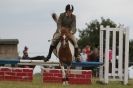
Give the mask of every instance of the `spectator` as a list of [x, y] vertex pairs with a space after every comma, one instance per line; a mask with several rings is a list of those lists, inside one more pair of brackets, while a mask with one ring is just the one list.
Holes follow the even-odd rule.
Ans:
[[91, 52], [90, 47], [91, 46], [87, 45], [86, 44], [85, 51], [87, 55], [87, 61], [90, 61], [90, 56]]
[[99, 60], [99, 50], [96, 46], [96, 49], [95, 47], [93, 51], [92, 51], [90, 56], [91, 60], [91, 61], [95, 61], [98, 62]]
[[110, 48], [109, 53], [109, 62], [112, 62], [112, 50]]
[[26, 60], [30, 59], [28, 55], [28, 48], [29, 47], [25, 46], [23, 51], [23, 55], [22, 59], [26, 59]]
[[85, 48], [84, 50], [83, 48], [81, 54], [80, 52], [81, 58], [80, 56], [81, 62], [86, 62], [87, 60], [87, 56]]

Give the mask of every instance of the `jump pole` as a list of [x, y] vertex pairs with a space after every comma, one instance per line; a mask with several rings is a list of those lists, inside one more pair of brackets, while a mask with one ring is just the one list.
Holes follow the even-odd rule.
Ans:
[[[11, 59], [13, 60], [7, 59], [2, 59], [1, 61], [0, 59], [0, 64], [12, 64], [25, 65], [45, 65], [49, 66], [47, 65], [55, 66], [59, 66], [59, 62], [44, 62], [44, 60], [30, 60], [16, 59]], [[104, 64], [101, 62], [77, 62], [73, 61], [72, 64], [72, 66], [76, 66], [87, 67], [97, 67]]]

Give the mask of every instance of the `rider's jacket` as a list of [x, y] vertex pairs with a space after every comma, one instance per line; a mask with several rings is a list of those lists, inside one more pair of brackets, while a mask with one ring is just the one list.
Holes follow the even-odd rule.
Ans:
[[68, 15], [64, 12], [65, 13], [61, 13], [57, 22], [57, 31], [55, 32], [60, 32], [58, 31], [62, 28], [60, 27], [65, 27], [71, 31], [74, 33], [72, 34], [76, 33], [76, 17], [73, 13], [71, 16], [66, 16]]

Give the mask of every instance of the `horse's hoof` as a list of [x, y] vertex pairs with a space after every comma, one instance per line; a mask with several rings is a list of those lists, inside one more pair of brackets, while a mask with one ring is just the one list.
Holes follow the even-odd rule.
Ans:
[[68, 81], [64, 81], [62, 85], [64, 86], [68, 86], [69, 85]]
[[65, 86], [66, 86], [66, 82], [64, 81], [62, 85]]
[[69, 84], [67, 80], [66, 83], [67, 87]]

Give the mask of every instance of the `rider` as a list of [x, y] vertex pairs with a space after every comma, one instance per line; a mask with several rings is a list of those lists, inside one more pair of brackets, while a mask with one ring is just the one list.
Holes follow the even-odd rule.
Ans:
[[47, 56], [44, 60], [45, 62], [49, 60], [51, 57], [52, 52], [54, 48], [56, 48], [57, 45], [59, 41], [61, 34], [60, 33], [60, 29], [64, 29], [63, 28], [67, 30], [70, 30], [71, 34], [72, 34], [71, 37], [70, 37], [74, 44], [75, 50], [75, 60], [78, 61], [79, 61], [79, 57], [78, 48], [77, 40], [74, 35], [75, 34], [77, 29], [76, 28], [76, 17], [73, 13], [72, 15], [74, 9], [73, 5], [68, 4], [67, 6], [66, 4], [65, 12], [60, 14], [59, 19], [55, 22], [57, 22], [57, 29], [52, 40], [52, 42], [50, 46], [48, 55]]

